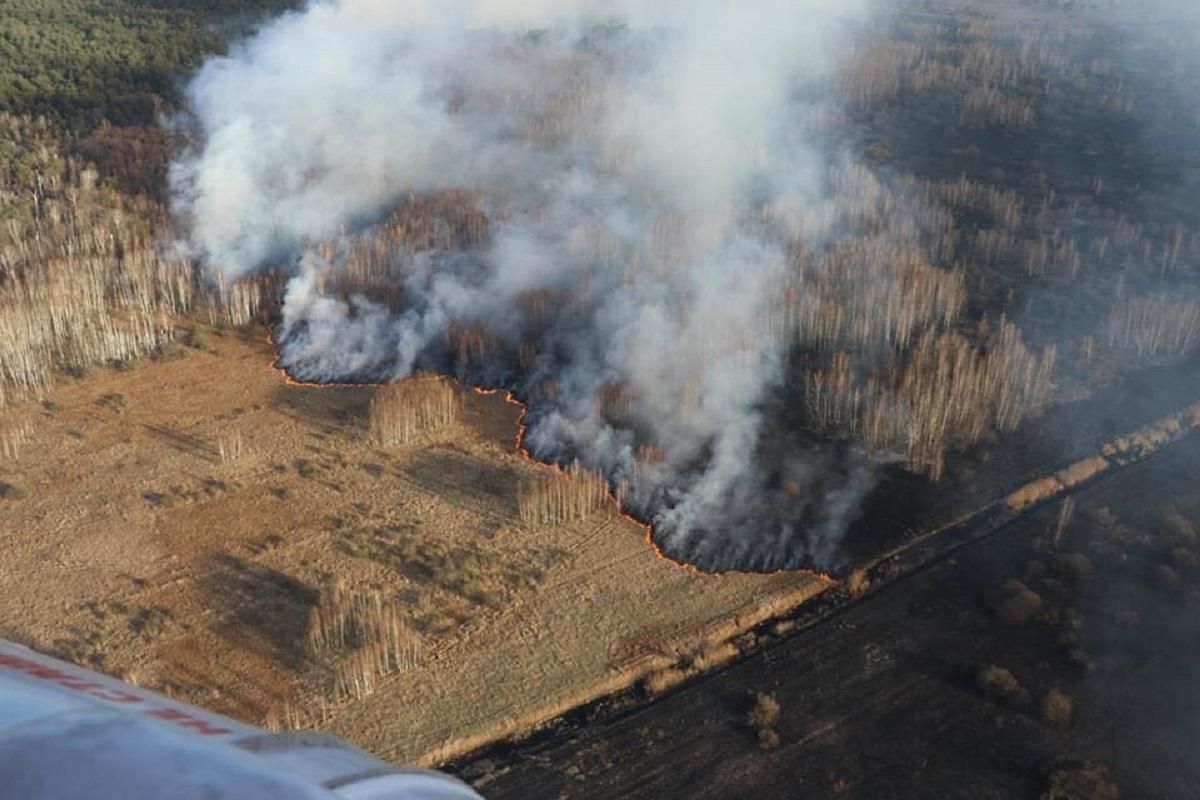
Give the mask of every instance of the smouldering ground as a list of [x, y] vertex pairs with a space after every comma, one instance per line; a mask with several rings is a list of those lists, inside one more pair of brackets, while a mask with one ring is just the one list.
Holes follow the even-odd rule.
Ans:
[[401, 609], [415, 642], [415, 664], [387, 678], [369, 698], [335, 703], [320, 724], [389, 758], [428, 764], [504, 734], [519, 733], [571, 706], [619, 688], [816, 594], [829, 584], [808, 574], [701, 576], [661, 559], [645, 544], [641, 530], [608, 509], [569, 525], [528, 527], [518, 516], [519, 485], [541, 471], [512, 447], [518, 412], [500, 397], [468, 393], [462, 422], [411, 445], [382, 450], [370, 443], [366, 423], [370, 389], [288, 387], [271, 365], [272, 352], [259, 331], [203, 334], [201, 347], [173, 348], [174, 357], [60, 383], [43, 404], [5, 413], [29, 415], [34, 433], [17, 460], [0, 463], [0, 634], [253, 722], [287, 708], [314, 708], [314, 692], [326, 685], [306, 646], [306, 626], [321, 589], [335, 584], [380, 592]]

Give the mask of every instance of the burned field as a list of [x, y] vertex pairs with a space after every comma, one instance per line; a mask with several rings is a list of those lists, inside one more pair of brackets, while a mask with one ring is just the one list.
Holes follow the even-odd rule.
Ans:
[[752, 794], [764, 797], [1038, 797], [1049, 798], [1190, 797], [1200, 776], [1192, 754], [1196, 727], [1197, 590], [1195, 461], [1200, 455], [1200, 439], [1193, 436], [1149, 460], [1091, 486], [1066, 504], [1054, 504], [927, 563], [919, 570], [819, 612], [806, 611], [762, 634], [770, 641], [762, 650], [647, 705], [598, 708], [526, 744], [496, 747], [454, 767], [491, 798], [724, 797]]
[[[1078, 781], [1125, 786], [1129, 796], [1186, 796], [1189, 766], [1175, 756], [1187, 728], [1121, 681], [1182, 684], [1166, 654], [1195, 648], [1186, 625], [1163, 632], [1158, 620], [1193, 615], [1195, 436], [1200, 420], [1200, 220], [1192, 200], [1200, 161], [1200, 86], [1193, 19], [1157, 8], [1151, 24], [1111, 8], [984, 2], [829, 17], [813, 2], [812, 33], [770, 37], [749, 53], [728, 43], [697, 109], [688, 55], [731, 19], [763, 34], [764, 14], [663, 22], [446, 34], [435, 53], [413, 42], [417, 31], [345, 1], [286, 18], [192, 80], [163, 195], [125, 195], [109, 161], [96, 167], [47, 120], [0, 117], [0, 537], [1, 635], [262, 725], [330, 730], [389, 758], [435, 765], [503, 739], [511, 742], [457, 766], [487, 794], [692, 797], [744, 789], [869, 797], [947, 795], [973, 785], [996, 796], [1030, 796]], [[403, 108], [435, 130], [399, 128], [428, 150], [406, 151], [388, 113], [304, 116], [330, 96], [379, 100], [380, 85], [393, 92], [371, 108]], [[345, 72], [259, 71], [314, 29]], [[814, 59], [784, 81], [764, 55], [809, 44]], [[1110, 737], [1128, 723], [1148, 737], [1118, 754]], [[257, 137], [229, 137], [225, 122], [266, 119]], [[229, 91], [250, 76], [270, 97]], [[408, 96], [380, 64], [423, 89]], [[624, 759], [638, 741], [660, 760]], [[301, 79], [306, 102], [279, 109]], [[511, 745], [556, 718], [543, 740]]]

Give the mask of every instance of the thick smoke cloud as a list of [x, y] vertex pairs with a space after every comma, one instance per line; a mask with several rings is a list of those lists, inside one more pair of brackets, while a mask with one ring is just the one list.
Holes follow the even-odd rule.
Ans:
[[[871, 480], [867, 459], [846, 445], [802, 443], [779, 422], [786, 344], [774, 319], [790, 248], [836, 235], [829, 175], [846, 166], [815, 133], [821, 93], [832, 73], [845, 27], [865, 12], [864, 0], [765, 0], [638, 3], [532, 0], [340, 0], [283, 16], [229, 55], [206, 63], [187, 90], [196, 146], [172, 167], [176, 214], [188, 232], [187, 250], [227, 280], [273, 263], [294, 264], [277, 333], [284, 368], [306, 379], [398, 378], [420, 369], [456, 369], [469, 381], [510, 387], [532, 400], [527, 444], [537, 456], [556, 461], [579, 460], [619, 485], [627, 506], [655, 524], [658, 541], [673, 553], [705, 563], [760, 567], [835, 560], [836, 541]], [[393, 252], [391, 274], [401, 274], [405, 301], [398, 307], [326, 291], [355, 247], [356, 236], [405, 200], [465, 189], [490, 220], [478, 245]], [[490, 358], [456, 362], [447, 340], [453, 326], [480, 326], [497, 342]], [[598, 400], [608, 391], [625, 399], [619, 414]], [[522, 309], [539, 292], [547, 308], [532, 316]]]

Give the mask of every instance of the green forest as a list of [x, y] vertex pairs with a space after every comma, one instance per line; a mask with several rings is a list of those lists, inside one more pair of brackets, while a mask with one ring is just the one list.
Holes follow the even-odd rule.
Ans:
[[230, 42], [246, 35], [267, 18], [302, 4], [301, 0], [0, 0], [0, 219], [23, 213], [39, 186], [60, 176], [63, 156], [95, 167], [102, 182], [127, 193], [156, 197], [164, 191], [169, 138], [158, 120], [178, 105], [188, 76], [207, 55], [223, 52]]
[[178, 99], [183, 76], [207, 54], [221, 51], [230, 39], [245, 34], [267, 16], [300, 4], [294, 0], [0, 0], [0, 111], [16, 114], [46, 116], [75, 129], [92, 127], [104, 119], [114, 124], [148, 124], [160, 106]]

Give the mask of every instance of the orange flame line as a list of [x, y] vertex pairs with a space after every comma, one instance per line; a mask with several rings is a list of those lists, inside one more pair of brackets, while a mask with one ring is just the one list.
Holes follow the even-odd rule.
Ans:
[[[716, 570], [704, 570], [693, 564], [677, 560], [665, 552], [654, 539], [652, 526], [626, 510], [611, 483], [605, 480], [607, 493], [619, 515], [642, 530], [644, 541], [657, 557], [698, 577], [711, 577], [723, 575], [768, 575], [786, 572], [802, 572], [832, 584], [841, 582], [832, 576], [813, 569], [758, 571], [732, 569]], [[541, 460], [534, 456], [524, 443], [528, 427], [525, 421], [528, 411], [528, 405], [520, 400], [511, 390], [471, 385], [470, 389], [477, 394], [487, 396], [501, 394], [506, 402], [518, 409], [517, 430], [513, 443], [516, 450], [524, 459], [542, 469], [559, 474], [565, 474], [564, 468], [557, 464]], [[288, 385], [305, 388], [379, 388], [389, 384], [383, 383], [359, 382], [309, 382], [296, 379], [283, 367], [279, 365], [282, 355], [269, 326], [267, 326], [267, 341], [276, 354], [270, 366], [282, 375]]]

